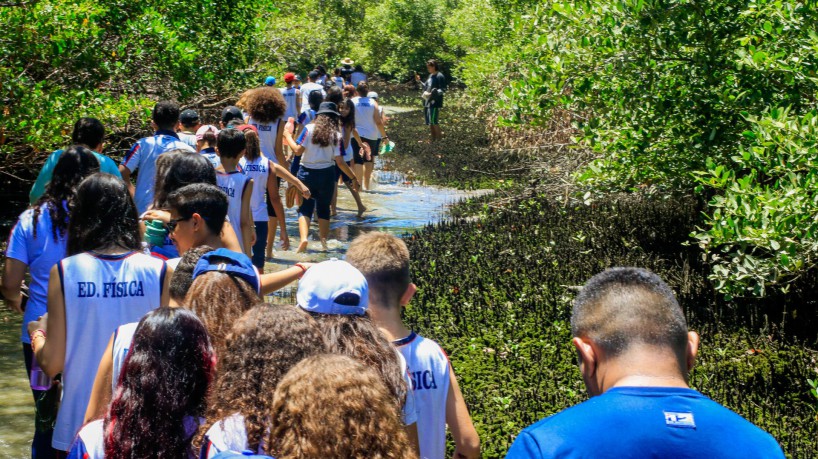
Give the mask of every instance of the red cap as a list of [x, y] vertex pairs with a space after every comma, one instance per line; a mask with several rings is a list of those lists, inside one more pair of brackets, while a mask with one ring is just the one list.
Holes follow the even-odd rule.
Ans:
[[248, 124], [244, 124], [239, 126], [238, 125], [237, 129], [243, 132], [248, 131], [246, 130], [251, 130], [255, 131], [256, 134], [258, 134], [258, 130], [255, 126]]
[[295, 79], [295, 74], [291, 72], [289, 72], [284, 75], [284, 81], [288, 83], [294, 81]]

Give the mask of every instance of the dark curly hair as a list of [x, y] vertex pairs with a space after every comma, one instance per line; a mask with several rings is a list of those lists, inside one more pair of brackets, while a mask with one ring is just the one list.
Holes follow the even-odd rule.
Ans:
[[202, 274], [194, 279], [184, 300], [184, 305], [199, 316], [209, 331], [217, 356], [222, 354], [226, 339], [235, 320], [259, 302], [260, 298], [257, 292], [247, 281], [223, 272], [213, 271]]
[[245, 418], [248, 449], [256, 451], [270, 427], [269, 419], [273, 404], [272, 394], [282, 377], [296, 364], [308, 356], [327, 352], [327, 347], [322, 334], [314, 320], [301, 310], [290, 306], [274, 306], [264, 303], [259, 303], [241, 317], [234, 325], [227, 339], [224, 353], [219, 356], [219, 372], [210, 397], [206, 418], [208, 426], [237, 413]]
[[47, 208], [51, 221], [53, 238], [58, 239], [64, 237], [68, 231], [69, 219], [69, 213], [74, 204], [74, 198], [77, 185], [89, 175], [100, 171], [100, 163], [90, 150], [78, 145], [73, 145], [62, 153], [53, 171], [52, 177], [44, 193], [33, 205], [33, 237], [37, 238], [37, 228], [39, 217], [44, 207]]
[[116, 247], [135, 251], [141, 249], [141, 236], [136, 206], [124, 182], [115, 176], [104, 173], [95, 173], [84, 179], [78, 186], [68, 228], [67, 252], [68, 256], [92, 250]]
[[282, 117], [286, 110], [286, 102], [278, 89], [271, 87], [261, 87], [249, 90], [243, 94], [241, 99], [244, 106], [245, 111], [250, 114], [253, 120], [260, 123], [270, 123], [275, 121]]
[[156, 168], [153, 209], [165, 209], [168, 205], [167, 199], [170, 193], [187, 185], [197, 183], [203, 183], [217, 185], [216, 172], [212, 165], [203, 155], [183, 150], [174, 150], [161, 154], [156, 161]]
[[192, 276], [196, 265], [201, 257], [215, 249], [204, 244], [203, 246], [193, 247], [183, 254], [172, 275], [169, 287], [169, 292], [170, 298], [178, 303], [182, 304], [193, 282]]
[[315, 318], [327, 341], [330, 352], [349, 356], [376, 370], [392, 395], [395, 406], [401, 409], [404, 404], [409, 389], [401, 369], [397, 351], [374, 324], [368, 316], [356, 316], [309, 313]]
[[392, 459], [415, 457], [400, 419], [400, 410], [392, 403], [391, 395], [375, 370], [347, 356], [330, 354], [324, 354], [306, 358], [290, 370], [280, 382], [273, 395], [271, 417], [272, 427], [268, 443], [275, 457], [281, 459], [315, 459], [333, 457], [345, 458]]
[[120, 374], [118, 385], [104, 422], [104, 439], [105, 457], [109, 459], [152, 458], [188, 458], [194, 453], [192, 445], [193, 436], [186, 429], [185, 422], [188, 417], [197, 419], [204, 414], [206, 397], [215, 369], [215, 361], [207, 330], [195, 314], [185, 309], [164, 307], [150, 312], [140, 321], [133, 338], [133, 342]]
[[312, 143], [324, 147], [338, 145], [340, 135], [339, 128], [339, 120], [337, 116], [328, 114], [318, 114], [314, 122], [314, 127], [312, 135]]

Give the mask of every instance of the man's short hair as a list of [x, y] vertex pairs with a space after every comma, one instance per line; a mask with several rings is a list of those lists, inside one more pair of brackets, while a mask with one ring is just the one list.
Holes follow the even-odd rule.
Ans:
[[72, 144], [84, 145], [91, 149], [95, 148], [102, 143], [105, 135], [105, 129], [101, 121], [95, 118], [83, 117], [76, 121], [73, 129], [72, 138]]
[[152, 114], [152, 119], [159, 129], [168, 130], [174, 129], [179, 121], [180, 111], [179, 105], [171, 101], [162, 101], [155, 104]]
[[361, 97], [366, 97], [369, 91], [367, 82], [366, 81], [363, 81], [359, 82], [356, 89], [358, 93]]
[[193, 271], [200, 258], [205, 254], [214, 250], [211, 246], [204, 245], [191, 248], [183, 254], [172, 275], [169, 290], [170, 297], [174, 300], [180, 303], [184, 301], [184, 299], [188, 292], [193, 281]]
[[439, 65], [436, 59], [429, 59], [426, 64], [427, 66], [432, 67], [436, 70], [439, 70]]
[[238, 157], [246, 148], [246, 140], [243, 132], [237, 129], [231, 128], [220, 130], [217, 140], [217, 146], [220, 157], [233, 158]]
[[382, 304], [385, 306], [396, 303], [406, 291], [410, 283], [410, 257], [408, 249], [404, 241], [390, 234], [379, 232], [370, 232], [357, 237], [349, 246], [345, 260], [359, 270], [365, 277], [369, 285], [370, 294], [375, 293], [379, 300], [389, 304]]
[[684, 314], [671, 289], [659, 276], [645, 269], [617, 267], [605, 270], [589, 279], [574, 301], [571, 323], [573, 336], [591, 339], [611, 357], [621, 354], [634, 344], [668, 347], [679, 355], [684, 355], [687, 346], [688, 330]]
[[171, 193], [168, 197], [168, 204], [182, 218], [189, 218], [195, 213], [199, 214], [204, 220], [209, 230], [215, 235], [219, 235], [223, 228], [228, 209], [228, 197], [219, 187], [209, 184], [198, 183], [185, 186]]

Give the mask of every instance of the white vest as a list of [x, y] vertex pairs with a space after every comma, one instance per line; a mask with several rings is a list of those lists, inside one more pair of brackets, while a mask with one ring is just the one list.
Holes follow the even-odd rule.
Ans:
[[139, 322], [133, 322], [121, 326], [117, 328], [114, 334], [112, 353], [112, 394], [115, 394], [119, 379], [119, 376], [132, 343], [134, 334]]
[[270, 169], [272, 161], [262, 154], [254, 160], [247, 160], [245, 156], [241, 159], [239, 164], [245, 175], [254, 181], [254, 185], [251, 196], [250, 207], [254, 222], [267, 222], [268, 216], [265, 198], [265, 193], [269, 177], [272, 171]]
[[413, 332], [407, 337], [393, 342], [406, 360], [418, 414], [418, 420], [417, 425], [420, 449], [420, 457], [428, 459], [440, 459], [445, 458], [446, 442], [446, 405], [450, 379], [448, 357], [436, 342], [425, 338]]
[[298, 117], [297, 104], [297, 90], [294, 86], [290, 88], [281, 88], [279, 89], [286, 103], [286, 108], [284, 116], [285, 121], [292, 116], [294, 119]]
[[67, 451], [82, 425], [98, 365], [111, 335], [120, 325], [138, 321], [148, 312], [160, 306], [162, 290], [166, 269], [165, 261], [137, 252], [114, 256], [83, 253], [64, 259], [58, 265], [65, 301], [66, 341], [65, 363], [63, 373], [63, 398], [54, 431], [52, 445], [55, 449]]
[[251, 179], [241, 171], [223, 172], [217, 171], [217, 185], [228, 195], [228, 218], [237, 236], [240, 247], [244, 248], [243, 241], [243, 237], [241, 229], [241, 222], [242, 200], [246, 187], [247, 182]]
[[276, 120], [270, 123], [260, 123], [252, 119], [252, 116], [249, 121], [249, 124], [255, 127], [258, 131], [261, 153], [274, 162], [278, 164], [278, 161], [275, 153], [276, 141], [278, 133], [278, 129], [280, 120]]

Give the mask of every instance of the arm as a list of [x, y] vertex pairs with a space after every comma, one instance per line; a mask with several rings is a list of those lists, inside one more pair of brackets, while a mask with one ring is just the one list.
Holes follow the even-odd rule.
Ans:
[[279, 119], [277, 130], [277, 134], [275, 142], [275, 154], [277, 162], [288, 167], [289, 166], [285, 156], [283, 152], [283, 131], [284, 121]]
[[47, 304], [48, 314], [40, 320], [28, 323], [29, 334], [38, 329], [44, 329], [48, 335], [47, 339], [43, 338], [37, 333], [32, 341], [32, 346], [36, 351], [34, 355], [43, 371], [52, 379], [63, 370], [65, 359], [66, 335], [65, 312], [65, 303], [62, 288], [63, 288], [59, 273], [59, 263], [51, 269], [48, 287], [48, 295]]
[[294, 156], [301, 156], [306, 148], [301, 145], [297, 144], [293, 138], [291, 133], [285, 131], [283, 135], [283, 139], [287, 144], [293, 152]]
[[377, 102], [374, 102], [374, 107], [375, 107], [374, 111], [373, 116], [374, 121], [382, 137], [388, 139], [380, 112]]
[[404, 426], [405, 431], [406, 431], [410, 446], [412, 450], [412, 454], [411, 457], [418, 457], [420, 449], [419, 448], [419, 436], [417, 426], [417, 422], [410, 425]]
[[268, 182], [267, 187], [269, 196], [275, 196], [277, 192], [276, 188], [275, 179], [277, 177], [283, 177], [287, 182], [296, 187], [300, 190], [305, 199], [309, 199], [310, 195], [309, 188], [282, 166], [271, 162], [271, 168], [274, 173], [268, 175]]
[[297, 89], [296, 92], [296, 102], [297, 108], [296, 113], [299, 114], [301, 113], [302, 104], [301, 99], [301, 91]]
[[166, 271], [162, 288], [162, 292], [160, 300], [160, 306], [165, 307], [169, 305], [170, 299], [170, 285], [172, 276], [174, 271], [172, 267], [166, 265]]
[[242, 196], [241, 209], [241, 223], [240, 221], [243, 242], [244, 246], [242, 252], [248, 256], [252, 256], [252, 250], [253, 240], [255, 235], [254, 230], [254, 223], [250, 207], [250, 203], [253, 186], [253, 180], [251, 179], [246, 182]]
[[5, 299], [6, 306], [13, 311], [19, 314], [23, 314], [22, 305], [22, 301], [23, 297], [21, 289], [23, 284], [27, 266], [24, 262], [13, 258], [7, 258], [4, 270], [2, 282], [0, 286], [0, 292]]
[[127, 184], [128, 190], [132, 197], [134, 196], [135, 192], [135, 188], [131, 180], [131, 171], [125, 165], [120, 165], [119, 170], [123, 180]]
[[449, 377], [450, 381], [446, 404], [446, 422], [452, 434], [455, 444], [454, 459], [475, 459], [480, 457], [480, 442], [479, 437], [473, 425], [452, 366], [449, 363]]
[[84, 423], [90, 422], [96, 419], [102, 418], [105, 414], [107, 407], [111, 400], [112, 395], [113, 355], [113, 344], [115, 332], [111, 337], [100, 361], [93, 385], [90, 399], [86, 409]]
[[234, 228], [230, 222], [226, 221], [224, 224], [220, 237], [221, 241], [225, 248], [229, 250], [242, 253], [243, 249], [239, 244], [237, 235]]
[[298, 263], [292, 267], [291, 267], [275, 273], [260, 274], [261, 294], [262, 297], [278, 290], [301, 278], [306, 271], [308, 269], [313, 265], [309, 263]]
[[342, 156], [335, 156], [336, 165], [340, 168], [343, 173], [352, 178], [352, 188], [357, 191], [359, 189], [360, 183], [358, 179], [354, 173], [349, 167], [344, 160]]

